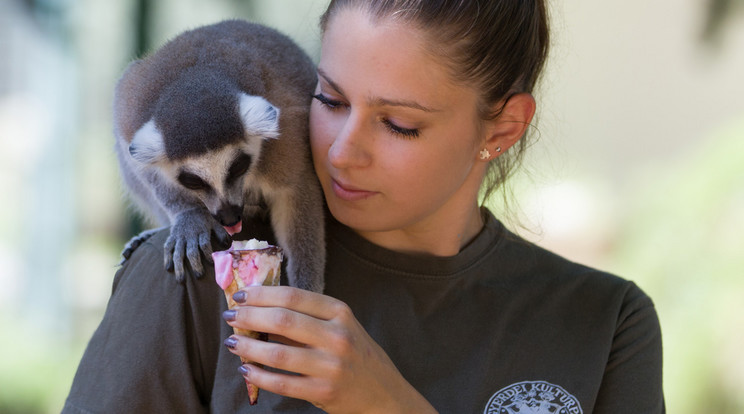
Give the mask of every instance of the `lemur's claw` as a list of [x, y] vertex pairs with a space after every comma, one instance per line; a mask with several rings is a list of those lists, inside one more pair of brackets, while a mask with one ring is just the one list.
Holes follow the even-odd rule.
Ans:
[[171, 232], [164, 246], [165, 262], [166, 269], [174, 272], [178, 282], [184, 282], [187, 273], [191, 273], [195, 278], [201, 278], [205, 273], [203, 262], [212, 263], [211, 255], [213, 250], [212, 243], [212, 234], [216, 234], [216, 238], [221, 244], [224, 237], [231, 238], [224, 229], [205, 209], [192, 209], [178, 215], [172, 227]]

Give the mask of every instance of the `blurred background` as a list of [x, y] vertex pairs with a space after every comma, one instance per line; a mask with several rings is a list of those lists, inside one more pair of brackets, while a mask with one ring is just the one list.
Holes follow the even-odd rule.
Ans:
[[[495, 197], [490, 204], [522, 235], [565, 256], [636, 281], [655, 301], [661, 321], [665, 348], [665, 394], [670, 414], [744, 413], [744, 199], [744, 0], [613, 0], [594, 2], [566, 0], [553, 4], [553, 49], [544, 81], [537, 95], [540, 109], [533, 136], [537, 138], [520, 174], [511, 181], [508, 209]], [[0, 210], [0, 413], [59, 413], [86, 342], [102, 317], [122, 245], [140, 226], [122, 193], [112, 148], [111, 101], [115, 82], [127, 63], [186, 29], [235, 16], [261, 22], [284, 31], [317, 59], [319, 46], [317, 22], [326, 0], [179, 0], [0, 0], [0, 190], [4, 195]]]

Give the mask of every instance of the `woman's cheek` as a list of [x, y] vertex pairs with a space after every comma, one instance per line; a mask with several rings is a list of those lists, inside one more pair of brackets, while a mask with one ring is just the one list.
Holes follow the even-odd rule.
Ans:
[[332, 137], [329, 130], [327, 115], [322, 113], [323, 109], [317, 107], [317, 104], [313, 104], [310, 111], [309, 124], [310, 143], [313, 159], [317, 170], [320, 163], [327, 157], [327, 153], [332, 143]]

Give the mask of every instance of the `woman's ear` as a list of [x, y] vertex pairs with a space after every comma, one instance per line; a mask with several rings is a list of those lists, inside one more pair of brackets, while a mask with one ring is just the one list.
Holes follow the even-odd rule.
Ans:
[[536, 108], [536, 104], [532, 95], [528, 93], [518, 93], [508, 98], [501, 111], [498, 117], [493, 120], [488, 121], [485, 148], [497, 155], [505, 151], [521, 139], [533, 118]]

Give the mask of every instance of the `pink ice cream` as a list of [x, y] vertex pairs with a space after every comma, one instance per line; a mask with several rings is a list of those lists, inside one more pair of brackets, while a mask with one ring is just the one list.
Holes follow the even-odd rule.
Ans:
[[253, 239], [248, 241], [235, 241], [229, 250], [214, 252], [212, 256], [214, 261], [216, 283], [224, 290], [229, 287], [236, 275], [240, 278], [243, 286], [260, 286], [264, 283], [269, 272], [273, 269], [278, 269], [282, 258], [281, 250], [275, 246], [271, 246], [267, 243]]
[[[261, 242], [253, 239], [246, 242], [242, 241], [234, 241], [230, 249], [223, 251], [214, 252], [212, 256], [214, 260], [216, 282], [223, 289], [229, 310], [239, 306], [232, 297], [239, 290], [248, 286], [265, 285], [278, 285], [279, 283], [283, 254], [281, 248], [275, 246], [271, 246], [266, 242]], [[233, 333], [265, 341], [269, 338], [267, 334], [235, 327], [233, 327]], [[254, 405], [257, 401], [259, 388], [254, 384], [245, 379], [250, 404]], [[241, 363], [246, 364], [256, 364], [241, 356]]]
[[215, 269], [215, 276], [217, 284], [224, 290], [232, 283], [233, 277], [233, 256], [227, 251], [221, 251], [212, 253]]

